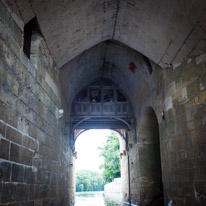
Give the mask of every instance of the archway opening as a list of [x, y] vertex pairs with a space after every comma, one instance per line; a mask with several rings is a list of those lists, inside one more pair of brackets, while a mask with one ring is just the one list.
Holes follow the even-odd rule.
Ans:
[[154, 111], [150, 106], [144, 110], [144, 112], [141, 118], [140, 125], [138, 130], [138, 134], [139, 154], [139, 174], [138, 174], [140, 181], [140, 198], [142, 205], [154, 205], [152, 204], [164, 205], [163, 192], [162, 174], [161, 169], [160, 143], [159, 134], [159, 130], [158, 121], [156, 115]]
[[[123, 145], [119, 157], [121, 157], [121, 162], [124, 166], [124, 169], [122, 171], [122, 175], [123, 183], [119, 183], [119, 197], [119, 201], [130, 198], [129, 186], [128, 151], [128, 133], [135, 134], [134, 125], [134, 117], [133, 108], [131, 103], [128, 98], [125, 94], [115, 83], [108, 79], [104, 78], [100, 78], [95, 80], [80, 91], [73, 100], [70, 108], [71, 110], [71, 130], [74, 144], [81, 134], [85, 133], [85, 131], [93, 129], [109, 129], [117, 132], [121, 137], [120, 145]], [[121, 189], [124, 188], [124, 189], [126, 195], [123, 199]]]
[[[101, 203], [103, 205], [111, 205], [111, 202], [120, 203], [122, 198], [121, 193], [121, 162], [120, 157], [123, 153], [125, 149], [125, 142], [121, 135], [117, 132], [112, 130], [99, 129], [97, 130], [89, 130], [81, 133], [78, 137], [75, 142], [75, 149], [77, 158], [75, 162], [76, 186], [76, 200], [75, 206], [86, 205], [96, 205]], [[116, 195], [111, 195], [111, 190]], [[104, 186], [106, 187], [104, 192]]]

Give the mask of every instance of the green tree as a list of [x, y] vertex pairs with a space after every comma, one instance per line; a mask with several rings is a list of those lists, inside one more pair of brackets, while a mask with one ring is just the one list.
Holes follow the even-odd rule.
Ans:
[[97, 172], [86, 170], [80, 170], [82, 171], [77, 171], [76, 176], [76, 190], [77, 192], [86, 191], [103, 191], [104, 189], [104, 183], [105, 185], [102, 174], [97, 173]]
[[100, 156], [104, 157], [104, 163], [99, 167], [104, 169], [103, 173], [103, 177], [106, 183], [111, 182], [113, 178], [121, 177], [120, 176], [120, 160], [119, 156], [120, 150], [119, 152], [120, 146], [120, 145], [118, 137], [113, 133], [109, 136], [108, 136], [106, 144], [102, 147], [97, 148], [100, 150], [101, 150]]
[[90, 180], [87, 178], [85, 179], [83, 184], [84, 184], [85, 191], [90, 191], [91, 185]]
[[81, 184], [79, 186], [79, 191], [84, 191], [84, 186], [85, 185]]

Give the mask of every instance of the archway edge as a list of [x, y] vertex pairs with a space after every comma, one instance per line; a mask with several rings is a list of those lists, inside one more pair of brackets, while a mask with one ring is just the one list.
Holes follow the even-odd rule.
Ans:
[[[140, 175], [144, 181], [139, 180], [139, 187], [142, 188], [142, 191], [148, 191], [140, 197], [140, 200], [144, 205], [155, 202], [156, 200], [162, 203], [159, 205], [164, 205], [162, 173], [161, 160], [160, 136], [159, 133], [159, 125], [157, 116], [152, 106], [145, 105], [142, 109], [141, 115], [137, 132], [138, 149], [139, 163], [138, 161], [139, 167], [138, 171]], [[144, 198], [145, 195], [147, 195], [147, 199]]]
[[[94, 129], [84, 129], [86, 130], [81, 130], [74, 138], [74, 146], [76, 142], [76, 141], [80, 135], [88, 131], [92, 130]], [[107, 129], [110, 130], [119, 134], [120, 137], [122, 137], [122, 139], [126, 141], [126, 138], [124, 134], [119, 131], [115, 129]]]
[[151, 123], [151, 121], [154, 121], [156, 125], [154, 126], [157, 126], [158, 132], [159, 134], [159, 122], [157, 114], [155, 111], [155, 109], [150, 105], [145, 105], [144, 107], [143, 105], [142, 111], [140, 115], [140, 118], [138, 123], [137, 134], [137, 142], [138, 140], [139, 132], [142, 128], [142, 126], [146, 121], [146, 125], [152, 124]]
[[152, 61], [148, 56], [135, 49], [135, 48], [128, 44], [126, 44], [126, 43], [119, 40], [117, 40], [110, 38], [109, 38], [96, 42], [89, 47], [85, 49], [85, 50], [78, 54], [77, 54], [63, 63], [64, 64], [58, 65], [57, 64], [57, 68], [60, 70], [65, 67], [72, 61], [79, 57], [80, 57], [85, 53], [102, 44], [110, 44], [112, 43], [116, 45], [120, 46], [126, 50], [127, 50], [128, 53], [131, 53], [131, 51], [145, 58], [147, 58], [151, 61]]
[[[72, 131], [73, 133], [79, 124], [80, 125], [82, 122], [89, 120], [94, 119], [96, 118], [91, 117], [89, 118], [85, 118], [79, 121], [77, 124], [73, 126]], [[124, 120], [120, 118], [112, 117], [109, 118], [111, 119], [115, 119], [120, 121], [124, 123], [128, 128], [130, 131], [132, 129], [132, 125], [130, 125]], [[94, 129], [92, 128], [90, 129], [84, 129], [85, 131], [88, 130]], [[116, 131], [115, 130], [117, 129], [113, 129], [109, 128], [108, 129]], [[120, 127], [119, 129], [121, 129]]]

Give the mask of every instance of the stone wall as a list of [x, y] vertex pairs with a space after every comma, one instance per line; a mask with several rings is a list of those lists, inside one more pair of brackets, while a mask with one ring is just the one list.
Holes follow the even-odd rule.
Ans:
[[185, 63], [174, 70], [166, 70], [164, 74], [165, 104], [165, 121], [160, 124], [162, 167], [165, 199], [166, 201], [173, 200], [176, 205], [206, 205], [206, 187], [205, 189], [206, 181], [206, 132], [206, 59], [204, 54], [189, 62], [191, 63]]
[[[163, 184], [164, 200], [165, 206], [172, 200], [175, 205], [205, 205], [206, 197], [206, 191], [205, 187], [206, 179], [205, 170], [206, 172], [205, 157], [206, 130], [205, 127], [206, 121], [205, 117], [206, 111], [206, 66], [205, 55], [203, 54], [187, 63], [185, 63], [174, 69], [170, 68], [161, 72], [156, 66], [151, 77], [146, 77], [141, 81], [145, 81], [136, 93], [137, 98], [135, 103], [136, 107], [135, 112], [137, 121], [136, 134], [136, 143], [129, 137], [130, 177], [131, 192], [130, 192], [132, 203], [140, 205], [144, 205], [153, 201], [161, 198], [162, 182]], [[153, 110], [153, 115], [150, 114], [149, 110]], [[156, 118], [156, 121], [151, 120]], [[161, 167], [156, 167], [160, 164]]]
[[130, 178], [130, 196], [132, 204], [137, 205], [144, 205], [150, 203], [160, 195], [162, 191], [161, 171], [160, 154], [159, 131], [158, 124], [162, 121], [161, 116], [161, 111], [164, 111], [163, 106], [162, 81], [162, 77], [163, 73], [161, 68], [151, 62], [152, 64], [153, 70], [152, 74], [149, 75], [145, 73], [139, 81], [139, 86], [135, 89], [134, 96], [134, 109], [136, 120], [136, 139], [134, 140], [131, 135], [129, 135], [128, 144], [129, 148], [129, 152]]
[[[68, 135], [69, 133], [68, 126], [64, 118], [58, 118], [58, 110], [62, 108], [63, 102], [60, 95], [58, 82], [59, 74], [54, 70], [55, 66], [42, 37], [39, 46], [39, 51], [35, 53], [29, 60], [22, 50], [23, 38], [22, 30], [19, 28], [4, 4], [0, 0], [0, 205], [13, 205], [44, 206], [53, 205], [61, 206], [71, 205], [74, 192], [73, 176], [69, 174], [73, 167], [73, 156], [69, 144]], [[33, 47], [34, 50], [38, 48]]]
[[112, 181], [114, 182], [109, 183], [104, 186], [104, 191], [105, 199], [109, 202], [113, 202], [117, 204], [121, 204], [122, 199], [121, 182], [121, 178], [116, 178]]

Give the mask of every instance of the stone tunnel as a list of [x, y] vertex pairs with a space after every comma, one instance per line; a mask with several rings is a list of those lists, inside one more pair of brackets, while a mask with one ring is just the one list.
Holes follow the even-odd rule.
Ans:
[[191, 206], [206, 206], [206, 0], [95, 0], [17, 0], [0, 0], [0, 206], [74, 206], [75, 187], [74, 182], [75, 149], [74, 144], [78, 131], [83, 129], [100, 128], [114, 129], [121, 132], [125, 142], [125, 152], [123, 153], [122, 174], [123, 181], [121, 190], [125, 204], [138, 206], [155, 205], [156, 200], [161, 197], [165, 202], [160, 205]]

